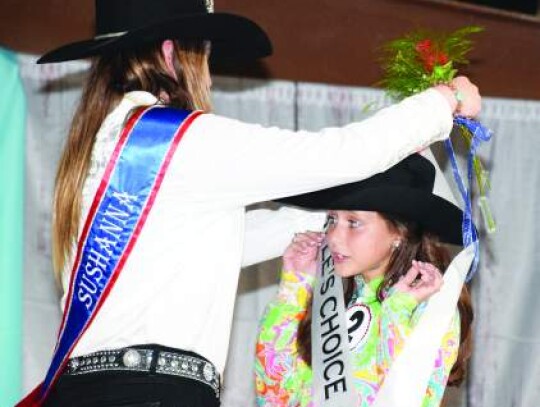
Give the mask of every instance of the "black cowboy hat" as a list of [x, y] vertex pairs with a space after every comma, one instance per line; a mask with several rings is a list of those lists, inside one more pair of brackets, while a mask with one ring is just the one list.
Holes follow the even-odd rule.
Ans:
[[230, 58], [259, 58], [272, 54], [272, 46], [265, 32], [254, 22], [244, 17], [232, 14], [213, 12], [213, 0], [95, 0], [95, 18], [96, 34], [94, 38], [65, 45], [47, 53], [39, 59], [37, 63], [47, 63], [73, 60], [111, 53], [148, 43], [168, 39], [195, 40], [210, 40], [212, 45], [211, 59], [215, 61]]
[[298, 195], [277, 200], [278, 202], [314, 210], [352, 210], [375, 211], [397, 216], [406, 220], [415, 221], [425, 230], [436, 234], [444, 242], [458, 245], [462, 245], [462, 224], [463, 212], [457, 206], [445, 199], [433, 193], [435, 183], [436, 169], [432, 162], [419, 154], [414, 154], [392, 167], [386, 171], [362, 181], [351, 183], [314, 192]]

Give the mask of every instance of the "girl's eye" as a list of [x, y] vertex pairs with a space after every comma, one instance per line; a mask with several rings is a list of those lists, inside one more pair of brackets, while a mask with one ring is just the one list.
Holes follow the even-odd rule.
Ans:
[[333, 215], [328, 215], [326, 220], [325, 225], [326, 228], [334, 226], [337, 224], [337, 218]]
[[357, 220], [352, 220], [352, 219], [348, 221], [350, 229], [351, 228], [359, 228], [362, 224], [361, 222]]

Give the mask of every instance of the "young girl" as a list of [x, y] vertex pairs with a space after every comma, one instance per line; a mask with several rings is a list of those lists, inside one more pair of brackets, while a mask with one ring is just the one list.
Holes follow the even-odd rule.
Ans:
[[[224, 371], [239, 270], [241, 266], [280, 255], [265, 241], [292, 237], [292, 230], [319, 227], [320, 216], [287, 209], [273, 214], [262, 212], [244, 213], [247, 205], [361, 179], [384, 170], [423, 146], [448, 137], [458, 104], [454, 93], [457, 89], [466, 96], [458, 111], [474, 117], [481, 107], [477, 88], [462, 76], [449, 85], [440, 85], [383, 111], [366, 121], [313, 134], [261, 127], [210, 114], [208, 59], [262, 57], [271, 54], [271, 45], [264, 31], [252, 21], [239, 16], [214, 12], [211, 0], [96, 0], [96, 37], [70, 44], [43, 55], [40, 64], [94, 57], [59, 167], [54, 197], [53, 242], [55, 273], [62, 282], [64, 318], [53, 359], [45, 380], [27, 400], [58, 406], [103, 406], [144, 402], [211, 406], [219, 404], [220, 374]], [[244, 242], [244, 235], [262, 243]]]
[[[435, 172], [432, 163], [419, 155], [413, 155], [389, 170], [367, 180], [287, 199], [284, 202], [314, 209], [328, 209], [326, 239], [334, 263], [335, 273], [346, 280], [345, 303], [348, 307], [349, 337], [354, 388], [357, 395], [357, 406], [372, 406], [386, 375], [420, 317], [427, 301], [442, 285], [441, 270], [446, 270], [450, 256], [442, 242], [460, 244], [461, 212], [457, 207], [432, 193]], [[309, 232], [296, 235], [284, 254], [282, 277], [277, 297], [270, 303], [262, 320], [257, 346], [256, 371], [257, 400], [260, 406], [313, 406], [313, 395], [311, 361], [311, 306], [317, 253], [323, 237], [320, 233]], [[460, 384], [465, 371], [465, 363], [470, 355], [470, 328], [472, 309], [466, 287], [464, 287], [453, 319], [440, 345], [422, 405], [431, 407], [440, 405], [446, 384]]]

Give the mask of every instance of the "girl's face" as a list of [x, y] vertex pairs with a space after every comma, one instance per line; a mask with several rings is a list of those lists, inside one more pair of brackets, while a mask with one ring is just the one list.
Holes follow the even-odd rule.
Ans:
[[393, 243], [400, 240], [399, 233], [390, 229], [387, 223], [377, 212], [365, 211], [350, 211], [336, 210], [328, 212], [327, 239], [333, 258], [336, 274], [342, 277], [349, 277], [361, 274], [368, 281], [380, 276], [383, 276], [387, 268], [392, 252]]

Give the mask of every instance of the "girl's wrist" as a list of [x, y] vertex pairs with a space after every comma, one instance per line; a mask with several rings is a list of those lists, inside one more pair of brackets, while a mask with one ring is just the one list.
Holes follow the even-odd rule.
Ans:
[[301, 263], [288, 260], [288, 259], [284, 258], [283, 261], [283, 266], [282, 264], [283, 270], [290, 272], [304, 274], [308, 275], [312, 275], [312, 276], [316, 274], [316, 262], [305, 263], [301, 262]]
[[296, 271], [283, 269], [281, 273], [281, 278], [278, 293], [278, 298], [281, 302], [302, 307], [305, 307], [310, 299], [315, 281], [315, 276]]
[[454, 113], [460, 113], [461, 110], [463, 105], [463, 102], [465, 99], [464, 93], [452, 82], [448, 83], [448, 87], [452, 90], [453, 94], [454, 97], [457, 103], [456, 105], [456, 109]]
[[290, 269], [283, 267], [281, 274], [281, 281], [291, 281], [297, 283], [305, 283], [311, 286], [314, 281], [316, 280], [316, 276], [311, 273], [296, 269]]
[[402, 309], [408, 312], [412, 313], [414, 310], [420, 303], [412, 294], [407, 292], [403, 292], [394, 288], [389, 291], [388, 296], [384, 299], [383, 303], [387, 306], [393, 309]]

